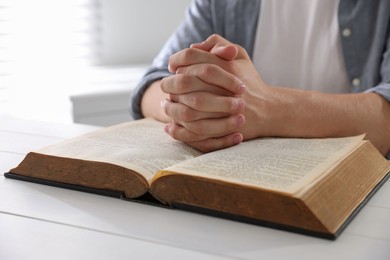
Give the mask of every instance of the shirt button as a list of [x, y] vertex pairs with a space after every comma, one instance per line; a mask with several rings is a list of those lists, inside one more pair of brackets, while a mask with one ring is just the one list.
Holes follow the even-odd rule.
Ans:
[[349, 28], [345, 28], [344, 30], [343, 28], [342, 35], [345, 37], [349, 37], [351, 34], [352, 33], [350, 29]]
[[352, 84], [354, 87], [358, 87], [360, 84], [360, 79], [359, 78], [355, 78], [352, 80]]

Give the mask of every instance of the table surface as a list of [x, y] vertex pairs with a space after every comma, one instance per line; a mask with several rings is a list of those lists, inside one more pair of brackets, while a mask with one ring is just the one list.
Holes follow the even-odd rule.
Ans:
[[[283, 231], [226, 220], [178, 210], [173, 210], [96, 195], [9, 179], [0, 175], [0, 259], [163, 259], [390, 259], [390, 182], [386, 183], [359, 213], [337, 240], [331, 241]], [[20, 119], [0, 113], [0, 171], [5, 172], [18, 164], [27, 152], [97, 129], [93, 126], [32, 121]]]

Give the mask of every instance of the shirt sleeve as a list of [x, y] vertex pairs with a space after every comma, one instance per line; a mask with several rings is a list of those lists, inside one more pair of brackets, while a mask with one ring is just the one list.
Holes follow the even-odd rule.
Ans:
[[380, 75], [381, 79], [379, 84], [376, 86], [367, 90], [366, 92], [373, 92], [377, 93], [381, 95], [390, 103], [390, 35], [389, 33], [386, 45], [385, 51], [383, 54], [383, 59], [380, 68]]
[[170, 38], [168, 40], [154, 60], [152, 64], [134, 90], [132, 91], [130, 109], [130, 113], [134, 119], [139, 119], [143, 117], [141, 109], [141, 100], [143, 95], [152, 82], [171, 75], [168, 70], [168, 62], [171, 55], [183, 49], [188, 48], [190, 44], [204, 41], [209, 36], [214, 32], [213, 23], [213, 18], [211, 14], [211, 6], [210, 1], [198, 0], [194, 0], [187, 9], [185, 19]]
[[[390, 103], [390, 34], [387, 40], [386, 49], [386, 50], [383, 55], [383, 61], [381, 67], [380, 73], [381, 75], [381, 79], [382, 79], [380, 84], [374, 87], [367, 90], [366, 92], [372, 92], [380, 94], [382, 96]], [[386, 157], [389, 161], [390, 159], [390, 154], [389, 152]]]
[[[390, 103], [390, 34], [388, 37], [385, 51], [383, 55], [383, 59], [380, 70], [381, 82], [376, 86], [367, 90], [366, 92], [372, 92], [380, 94], [382, 96]], [[389, 161], [390, 159], [390, 152], [389, 152], [386, 157]]]

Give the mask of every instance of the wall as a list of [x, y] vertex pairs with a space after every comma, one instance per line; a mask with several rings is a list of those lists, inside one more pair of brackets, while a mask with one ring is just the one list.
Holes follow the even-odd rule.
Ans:
[[104, 67], [97, 68], [91, 74], [90, 86], [71, 96], [73, 122], [106, 126], [129, 120], [129, 98], [131, 90], [137, 83], [144, 72], [146, 66], [150, 64], [168, 38], [184, 18], [184, 14], [190, 0], [100, 0], [101, 24], [101, 63]]
[[149, 64], [160, 49], [169, 36], [176, 28], [183, 19], [186, 8], [191, 0], [100, 0], [102, 25], [102, 42], [101, 57], [103, 65], [128, 64]]
[[[0, 111], [24, 118], [47, 121], [66, 122], [76, 121], [82, 123], [106, 125], [129, 119], [128, 109], [130, 92], [145, 70], [145, 65], [149, 65], [169, 36], [184, 18], [185, 10], [191, 0], [108, 0], [58, 1], [36, 0], [20, 5], [19, 1], [0, 1], [6, 8], [1, 8], [0, 31], [0, 60]], [[100, 67], [87, 66], [91, 61]], [[99, 57], [95, 57], [95, 52], [99, 53]]]

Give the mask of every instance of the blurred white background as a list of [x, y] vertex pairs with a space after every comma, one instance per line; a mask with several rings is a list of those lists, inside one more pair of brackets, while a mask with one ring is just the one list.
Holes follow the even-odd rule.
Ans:
[[128, 101], [131, 90], [166, 40], [183, 19], [185, 10], [191, 0], [18, 0], [0, 0], [0, 111], [9, 113], [19, 117], [46, 121], [86, 123], [100, 125], [107, 125], [128, 120]]

